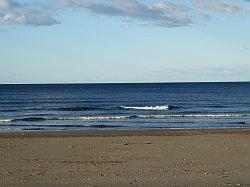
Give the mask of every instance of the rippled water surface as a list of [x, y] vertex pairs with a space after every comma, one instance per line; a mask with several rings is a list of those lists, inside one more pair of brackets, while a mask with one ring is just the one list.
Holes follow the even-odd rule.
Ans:
[[37, 130], [41, 131], [84, 130], [148, 129], [157, 128], [199, 128], [250, 127], [250, 83], [180, 83], [158, 84], [69, 84], [47, 85], [0, 85], [0, 131], [32, 131]]

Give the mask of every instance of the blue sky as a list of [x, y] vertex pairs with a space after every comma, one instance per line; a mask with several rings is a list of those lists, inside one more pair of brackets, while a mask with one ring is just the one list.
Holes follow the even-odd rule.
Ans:
[[231, 1], [227, 0], [116, 0], [46, 0], [42, 1], [28, 0], [0, 0], [0, 83], [82, 83], [105, 82], [174, 82], [197, 81], [250, 81], [250, 1], [244, 0]]

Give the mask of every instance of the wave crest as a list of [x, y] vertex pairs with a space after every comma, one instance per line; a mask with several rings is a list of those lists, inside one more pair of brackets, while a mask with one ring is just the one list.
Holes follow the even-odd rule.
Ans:
[[[250, 117], [250, 114], [172, 114], [168, 115], [132, 115], [112, 116], [88, 116], [68, 117], [30, 117], [18, 119], [0, 119], [0, 123], [7, 123], [17, 121], [34, 122], [50, 120], [121, 120], [141, 118], [142, 119], [158, 119], [177, 118], [227, 118], [246, 117]], [[245, 124], [249, 124], [250, 122], [244, 122]]]
[[13, 121], [10, 119], [0, 119], [0, 123], [8, 123]]
[[250, 114], [179, 114], [175, 115], [135, 115], [125, 116], [127, 115], [121, 116], [91, 116], [73, 117], [65, 117], [59, 118], [56, 120], [114, 120], [133, 119], [139, 118], [150, 119], [157, 119], [176, 118], [224, 118], [243, 117], [250, 117]]
[[121, 106], [121, 108], [128, 110], [169, 110], [174, 108], [176, 107], [168, 105], [165, 105], [161, 106]]

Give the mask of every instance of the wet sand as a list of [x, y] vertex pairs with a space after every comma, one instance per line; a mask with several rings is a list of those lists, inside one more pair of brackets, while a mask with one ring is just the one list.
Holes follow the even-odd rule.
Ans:
[[64, 132], [0, 133], [0, 186], [146, 186], [250, 186], [250, 129], [211, 129], [209, 130], [158, 130], [136, 131], [110, 131], [88, 132]]

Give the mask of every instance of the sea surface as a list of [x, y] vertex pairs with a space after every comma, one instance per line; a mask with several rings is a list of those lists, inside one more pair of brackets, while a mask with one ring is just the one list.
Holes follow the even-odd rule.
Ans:
[[0, 132], [33, 131], [76, 131], [99, 130], [114, 130], [163, 129], [168, 128], [172, 129], [189, 128], [226, 128], [230, 127], [235, 128], [250, 127], [250, 83], [168, 83], [136, 84], [65, 84], [31, 85], [0, 85]]

